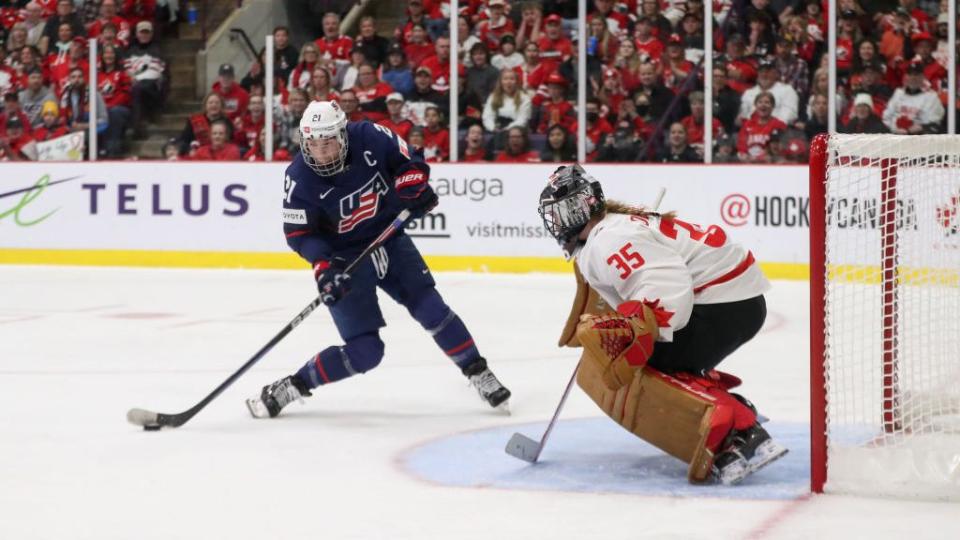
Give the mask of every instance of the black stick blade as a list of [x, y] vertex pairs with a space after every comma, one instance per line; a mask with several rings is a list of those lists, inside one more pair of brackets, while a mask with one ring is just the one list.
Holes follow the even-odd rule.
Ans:
[[529, 438], [519, 433], [515, 433], [508, 442], [505, 451], [509, 455], [530, 463], [536, 463], [539, 456], [540, 447], [540, 443]]

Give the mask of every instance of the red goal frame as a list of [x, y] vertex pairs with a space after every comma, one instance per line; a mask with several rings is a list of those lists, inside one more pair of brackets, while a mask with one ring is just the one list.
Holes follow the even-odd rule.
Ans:
[[[826, 356], [826, 252], [827, 194], [826, 185], [830, 160], [828, 134], [819, 134], [811, 141], [809, 168], [810, 226], [810, 389], [811, 492], [822, 493], [827, 479], [827, 404], [825, 368]], [[890, 433], [901, 429], [897, 380], [897, 248], [897, 222], [896, 211], [898, 158], [883, 158], [878, 160], [849, 160], [844, 165], [881, 167], [880, 201], [881, 261], [881, 273], [883, 345], [881, 349], [882, 383], [882, 424], [885, 432]]]

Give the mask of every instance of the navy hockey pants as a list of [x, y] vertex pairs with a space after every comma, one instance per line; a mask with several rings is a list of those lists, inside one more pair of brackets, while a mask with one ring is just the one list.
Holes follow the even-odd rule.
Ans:
[[435, 282], [423, 258], [410, 238], [401, 233], [389, 241], [359, 265], [352, 275], [350, 292], [329, 309], [344, 345], [325, 348], [305, 364], [297, 376], [310, 388], [368, 371], [379, 365], [384, 353], [384, 345], [379, 336], [379, 329], [386, 325], [378, 302], [377, 287], [403, 306], [432, 336], [437, 344], [454, 363], [462, 369], [478, 358], [479, 353], [469, 332], [461, 320], [446, 304], [435, 288]]

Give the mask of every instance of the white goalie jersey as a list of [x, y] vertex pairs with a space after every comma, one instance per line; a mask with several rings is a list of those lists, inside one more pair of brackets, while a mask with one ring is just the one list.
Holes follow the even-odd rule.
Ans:
[[673, 332], [686, 327], [694, 304], [712, 304], [744, 300], [763, 294], [770, 286], [751, 253], [738, 244], [729, 241], [724, 230], [714, 225], [705, 228], [674, 218], [646, 217], [609, 213], [590, 232], [586, 241], [575, 254], [576, 261], [585, 279], [610, 306], [617, 306], [625, 301], [634, 300], [656, 302], [671, 315], [668, 327], [660, 330], [660, 341], [672, 341]]

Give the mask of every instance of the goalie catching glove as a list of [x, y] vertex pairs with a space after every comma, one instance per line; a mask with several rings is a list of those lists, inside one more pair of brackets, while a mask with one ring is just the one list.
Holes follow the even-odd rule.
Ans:
[[627, 301], [618, 306], [617, 311], [599, 315], [583, 315], [577, 327], [577, 338], [589, 354], [583, 357], [597, 364], [604, 385], [611, 390], [616, 390], [628, 384], [633, 378], [636, 370], [643, 367], [653, 352], [654, 345], [659, 335], [659, 327], [666, 327], [670, 314], [659, 306], [658, 302], [642, 301]]

